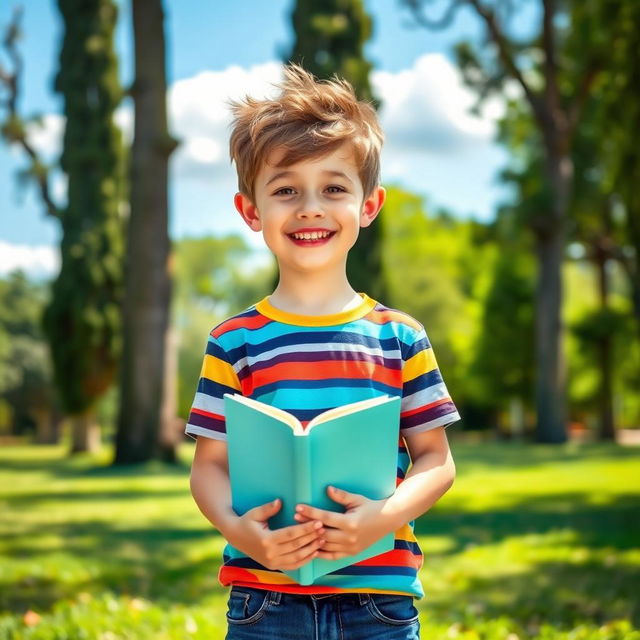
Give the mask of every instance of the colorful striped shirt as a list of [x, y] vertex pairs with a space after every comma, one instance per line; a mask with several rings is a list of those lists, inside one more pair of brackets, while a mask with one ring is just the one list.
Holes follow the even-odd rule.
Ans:
[[[407, 314], [387, 307], [361, 292], [362, 302], [356, 307], [333, 315], [311, 316], [295, 314], [274, 308], [267, 297], [216, 326], [209, 335], [197, 389], [185, 431], [189, 435], [226, 440], [223, 394], [237, 392], [285, 410], [296, 416], [304, 426], [317, 415], [334, 407], [385, 394], [402, 397], [398, 451], [397, 484], [402, 482], [411, 463], [403, 436], [445, 426], [461, 419], [443, 381], [423, 325]], [[267, 569], [227, 543], [218, 577], [222, 585], [248, 586], [293, 593], [317, 593], [370, 592], [410, 595], [420, 598], [425, 594], [417, 574], [424, 561], [411, 522], [395, 532], [395, 549], [324, 576], [311, 586], [301, 586], [280, 571]]]

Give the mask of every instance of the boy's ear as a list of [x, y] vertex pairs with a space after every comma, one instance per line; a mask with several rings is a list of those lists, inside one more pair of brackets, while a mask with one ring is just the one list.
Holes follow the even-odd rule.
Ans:
[[250, 228], [255, 231], [260, 231], [262, 228], [261, 221], [256, 207], [253, 203], [247, 196], [240, 192], [237, 192], [234, 197], [234, 204], [237, 210]]
[[386, 196], [386, 190], [382, 187], [378, 186], [373, 191], [369, 197], [364, 201], [360, 218], [360, 227], [368, 227], [376, 217], [383, 206]]

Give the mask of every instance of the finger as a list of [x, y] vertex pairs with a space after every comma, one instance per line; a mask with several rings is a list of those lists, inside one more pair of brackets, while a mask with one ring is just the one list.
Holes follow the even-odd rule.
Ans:
[[312, 532], [317, 532], [323, 528], [322, 522], [315, 520], [311, 520], [306, 523], [285, 527], [281, 529], [273, 530], [272, 539], [279, 544], [289, 541], [295, 540]]
[[277, 513], [281, 508], [281, 501], [277, 499], [273, 501], [253, 508], [246, 512], [246, 516], [253, 520], [260, 521], [265, 521]]
[[340, 513], [333, 512], [320, 509], [306, 505], [298, 505], [296, 508], [296, 513], [304, 517], [310, 518], [321, 521], [326, 526], [337, 528], [343, 528], [345, 521], [345, 515]]
[[333, 542], [329, 542], [325, 539], [324, 543], [320, 549], [323, 552], [332, 552], [330, 553], [339, 552], [345, 553], [347, 552], [344, 545], [340, 543]]
[[345, 506], [354, 506], [361, 503], [366, 500], [365, 496], [348, 492], [342, 489], [331, 486], [327, 487], [327, 494], [329, 498], [338, 503]]
[[[315, 530], [305, 536], [302, 536], [294, 540], [283, 543], [279, 545], [278, 550], [279, 554], [285, 554], [297, 551], [317, 541], [321, 540], [326, 544], [326, 540], [322, 534], [322, 530]], [[315, 548], [319, 548], [323, 545], [318, 544]]]
[[296, 569], [302, 566], [311, 560], [319, 556], [319, 549], [323, 542], [321, 539], [313, 542], [295, 552], [289, 553], [282, 557], [281, 567], [286, 570]]

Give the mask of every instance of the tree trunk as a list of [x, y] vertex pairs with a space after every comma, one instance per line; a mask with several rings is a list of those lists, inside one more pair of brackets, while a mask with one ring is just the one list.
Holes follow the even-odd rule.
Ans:
[[126, 288], [123, 313], [124, 339], [121, 379], [121, 401], [118, 424], [115, 464], [145, 462], [158, 454], [161, 409], [164, 401], [165, 347], [167, 339], [171, 285], [168, 264], [170, 245], [168, 233], [168, 159], [177, 144], [167, 130], [164, 18], [161, 0], [132, 0], [135, 49], [135, 81], [131, 91], [135, 107], [135, 124], [131, 158], [131, 205], [125, 273]]
[[[566, 223], [573, 169], [572, 161], [567, 151], [569, 141], [559, 139], [558, 132], [551, 129], [545, 132], [547, 155], [546, 170], [552, 193], [552, 210], [536, 231], [536, 246], [538, 261], [538, 279], [536, 295], [536, 399], [537, 415], [536, 438], [539, 442], [560, 443], [567, 441], [566, 414], [566, 382], [562, 314], [562, 269], [565, 245]], [[562, 153], [563, 146], [567, 148]]]
[[174, 327], [170, 325], [167, 334], [165, 357], [164, 400], [161, 410], [159, 448], [159, 456], [164, 462], [173, 463], [178, 462], [177, 449], [184, 436], [184, 422], [177, 417], [177, 380], [178, 358], [178, 334]]
[[91, 411], [69, 417], [69, 421], [71, 430], [71, 444], [70, 453], [73, 454], [83, 452], [98, 452], [101, 443], [99, 426], [95, 419], [95, 412]]
[[[600, 373], [599, 406], [600, 417], [598, 438], [602, 441], [615, 441], [615, 427], [613, 409], [613, 382], [612, 359], [612, 336], [605, 334], [600, 337], [597, 347], [598, 353], [598, 361]], [[601, 309], [605, 313], [608, 308], [609, 282], [607, 270], [607, 256], [606, 249], [596, 253], [596, 262], [598, 274], [599, 293]]]

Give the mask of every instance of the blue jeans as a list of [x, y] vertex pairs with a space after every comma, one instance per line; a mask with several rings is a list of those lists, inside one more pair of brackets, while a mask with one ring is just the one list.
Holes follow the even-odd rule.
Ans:
[[388, 595], [369, 593], [306, 595], [291, 594], [244, 587], [232, 587], [229, 595], [227, 616], [228, 630], [225, 640], [419, 640], [419, 628], [418, 613], [411, 596]]

